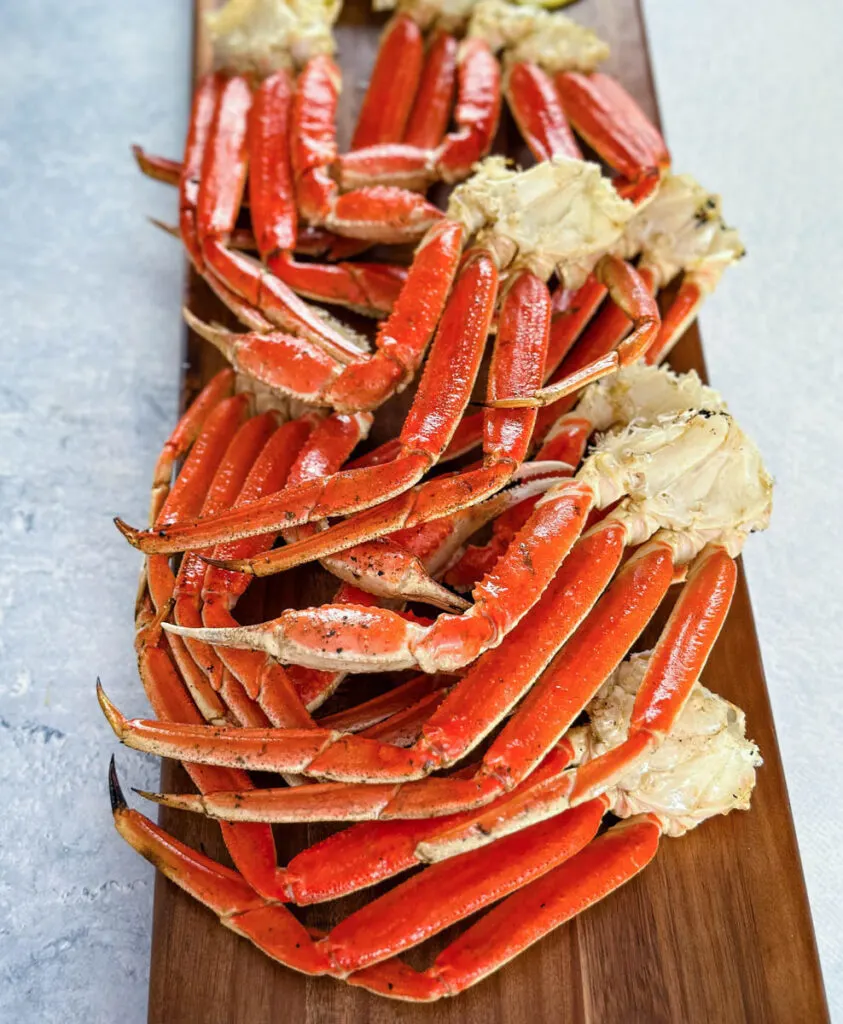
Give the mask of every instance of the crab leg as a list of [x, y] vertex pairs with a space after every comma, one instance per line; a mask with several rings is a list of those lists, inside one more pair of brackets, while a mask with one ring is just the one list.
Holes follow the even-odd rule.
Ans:
[[429, 150], [439, 144], [448, 127], [456, 82], [458, 43], [452, 34], [440, 30], [436, 32], [428, 48], [413, 106], [408, 119], [402, 141], [407, 145]]
[[391, 309], [406, 275], [402, 269], [383, 264], [325, 264], [296, 262], [292, 254], [296, 246], [298, 213], [295, 201], [293, 175], [290, 159], [290, 126], [295, 86], [290, 73], [282, 70], [266, 78], [255, 91], [248, 122], [250, 211], [257, 249], [270, 271], [300, 293], [315, 299], [343, 304], [367, 313], [381, 315]]
[[[438, 147], [423, 146], [409, 141], [370, 146], [342, 155], [338, 161], [338, 173], [341, 186], [346, 189], [369, 185], [386, 189], [400, 184], [406, 188], [423, 190], [436, 179], [454, 183], [466, 177], [475, 163], [488, 153], [497, 130], [501, 104], [500, 68], [487, 43], [478, 38], [464, 40], [458, 49], [457, 66], [457, 98], [453, 114], [456, 129], [445, 135]], [[450, 91], [449, 53], [443, 52], [441, 68], [436, 65], [430, 75], [440, 76], [431, 87], [432, 100], [434, 87], [436, 104], [429, 113], [430, 125], [419, 109], [418, 134], [432, 138], [434, 125], [441, 124], [441, 110], [445, 94]]]
[[309, 223], [325, 227], [338, 234], [386, 243], [399, 243], [419, 239], [430, 226], [443, 216], [440, 210], [415, 193], [394, 187], [377, 187], [356, 189], [342, 194], [328, 170], [337, 158], [335, 120], [341, 73], [330, 56], [318, 55], [309, 60], [298, 77], [292, 122], [292, 161], [299, 212]]
[[562, 155], [577, 159], [583, 159], [582, 153], [575, 139], [568, 120], [562, 107], [557, 90], [550, 76], [534, 63], [516, 62], [509, 67], [505, 75], [503, 89], [510, 109], [523, 139], [537, 160], [548, 160], [557, 155]]
[[182, 170], [182, 163], [178, 161], [148, 153], [140, 145], [132, 145], [131, 149], [139, 168], [143, 174], [155, 180], [171, 185], [178, 186], [180, 181]]
[[487, 977], [550, 932], [614, 891], [644, 868], [656, 853], [661, 832], [659, 825], [650, 817], [641, 816], [621, 822], [588, 845], [583, 851], [509, 897], [483, 917], [443, 951], [427, 971], [419, 972], [395, 958], [354, 973], [346, 979], [349, 984], [386, 996], [411, 1001], [431, 1001], [447, 996], [456, 995]]
[[[350, 983], [396, 997], [428, 1000], [459, 991], [480, 980], [556, 926], [608, 894], [639, 871], [655, 854], [661, 830], [651, 817], [631, 818], [589, 843], [603, 815], [604, 803], [598, 800], [501, 842], [494, 850], [469, 853], [448, 865], [448, 871], [430, 868], [346, 919], [324, 937], [308, 931], [279, 903], [259, 897], [238, 874], [179, 843], [146, 818], [127, 807], [112, 770], [110, 785], [115, 826], [125, 840], [173, 881], [217, 914], [223, 924], [250, 940], [273, 959], [304, 973], [345, 977]], [[420, 975], [393, 957], [397, 951], [411, 947], [508, 893], [508, 898], [447, 947], [429, 970]]]
[[[427, 723], [421, 739], [411, 751], [401, 751], [344, 736], [335, 754], [355, 752], [351, 775], [362, 780], [370, 777], [415, 778], [438, 767], [446, 767], [466, 755], [506, 714], [515, 703], [522, 698], [562, 644], [588, 612], [618, 565], [623, 549], [623, 531], [616, 526], [600, 526], [577, 544], [530, 614], [504, 638], [499, 647], [485, 652]], [[314, 734], [257, 730], [190, 730], [186, 731], [156, 723], [130, 723], [105, 699], [103, 707], [119, 737], [130, 745], [171, 757], [188, 742], [191, 756], [200, 760], [233, 757], [239, 765], [246, 748], [259, 751], [261, 767], [277, 770], [319, 769], [319, 763], [301, 762], [302, 742], [314, 741]], [[337, 756], [320, 758], [330, 778], [340, 769]], [[319, 746], [328, 749], [340, 735], [324, 728]], [[392, 795], [397, 787], [365, 786], [383, 802], [385, 789]]]
[[230, 306], [238, 316], [243, 316], [243, 303], [262, 313], [279, 326], [299, 332], [333, 355], [346, 361], [360, 356], [360, 348], [324, 320], [285, 284], [248, 257], [226, 248], [242, 201], [248, 167], [248, 117], [252, 99], [250, 87], [244, 78], [236, 77], [224, 81], [218, 74], [202, 79], [195, 95], [180, 184], [180, 234], [190, 257], [199, 272], [212, 282], [215, 276], [223, 287], [215, 289], [225, 302], [232, 291], [237, 300]]
[[[446, 447], [470, 397], [491, 323], [497, 289], [498, 274], [493, 260], [481, 251], [468, 256], [448, 300], [417, 392], [401, 433], [401, 454], [390, 463], [337, 473], [323, 480], [308, 482], [254, 502], [246, 509], [236, 509], [222, 515], [172, 528], [143, 533], [117, 523], [130, 541], [148, 551], [171, 552], [293, 527], [330, 516], [348, 514], [403, 494], [418, 481]], [[429, 307], [430, 295], [413, 295], [395, 311], [408, 321], [410, 337], [427, 336], [438, 319], [438, 310]], [[440, 384], [444, 374], [448, 374], [452, 386], [443, 395]], [[450, 279], [450, 266], [440, 277]], [[396, 330], [398, 344], [405, 339]]]
[[[516, 534], [526, 523], [541, 495], [510, 507], [494, 521], [492, 539], [483, 546], [469, 546], [458, 560], [449, 568], [445, 578], [445, 582], [459, 590], [468, 590], [487, 573], [491, 571]], [[558, 472], [558, 477], [571, 476], [581, 460], [593, 426], [586, 420], [570, 420], [536, 453], [536, 461], [549, 460], [566, 464], [570, 468]]]
[[[423, 377], [400, 438], [399, 455], [390, 462], [347, 471], [334, 477], [346, 494], [353, 479], [355, 501], [363, 487], [380, 484], [382, 496], [393, 499], [308, 538], [254, 559], [231, 564], [227, 567], [267, 575], [315, 557], [321, 557], [377, 537], [456, 513], [487, 497], [509, 483], [526, 456], [536, 414], [530, 409], [488, 409], [484, 422], [484, 463], [480, 468], [430, 481], [413, 491], [408, 489], [428, 467], [419, 466], [420, 454], [427, 450], [438, 458], [466, 404], [477, 369], [481, 337], [488, 329], [497, 271], [483, 250], [470, 253], [447, 306]], [[507, 284], [489, 378], [487, 402], [504, 404], [514, 396], [534, 394], [540, 381], [536, 368], [542, 366], [548, 335], [550, 300], [546, 286], [536, 276], [524, 271]], [[435, 419], [438, 444], [435, 450], [428, 435], [433, 401], [427, 390], [435, 379], [437, 388], [446, 364], [451, 377], [446, 416], [440, 411]], [[470, 369], [463, 373], [457, 360], [441, 361], [445, 339], [462, 328], [461, 346], [469, 343], [476, 324], [481, 328], [475, 336]], [[198, 539], [196, 533], [184, 533], [180, 531], [167, 537], [125, 533], [130, 542], [156, 550], [170, 550], [173, 542], [193, 546]], [[246, 522], [234, 523], [232, 515], [195, 523], [195, 531], [223, 528], [259, 532], [265, 521], [254, 505]], [[415, 478], [383, 496], [383, 480], [412, 459]], [[332, 505], [324, 498], [302, 514], [321, 517], [355, 511], [335, 498]], [[463, 306], [476, 315], [458, 328], [452, 319]], [[287, 489], [276, 504], [294, 497], [292, 489]], [[374, 493], [366, 495], [366, 505], [373, 505]], [[325, 486], [325, 496], [330, 495], [331, 482]], [[279, 514], [270, 509], [274, 523]]]
[[707, 292], [700, 282], [695, 279], [692, 273], [688, 273], [684, 277], [677, 293], [663, 317], [661, 327], [655, 340], [647, 350], [644, 356], [646, 362], [651, 365], [657, 364], [667, 357], [675, 344], [682, 336], [690, 324], [695, 320]]
[[[164, 600], [162, 611], [168, 607], [174, 579], [165, 559], [149, 558], [146, 563], [151, 593], [144, 593], [138, 608], [136, 645], [139, 672], [145, 691], [156, 715], [162, 720], [198, 724], [204, 721], [207, 713], [202, 715], [170, 659], [171, 644], [160, 630], [161, 613], [155, 614], [152, 602], [153, 587], [157, 588], [159, 598]], [[166, 520], [182, 511], [198, 511], [222, 453], [226, 432], [230, 436], [243, 409], [244, 396], [224, 400], [214, 409], [194, 445], [159, 513], [159, 521]], [[229, 852], [249, 884], [266, 896], [275, 897], [277, 893], [275, 844], [270, 827], [255, 825], [245, 827], [224, 825], [222, 832]], [[185, 763], [185, 767], [200, 792], [207, 792], [234, 784], [248, 789], [252, 784], [244, 771]], [[219, 706], [220, 718], [225, 712], [212, 690], [211, 697]], [[183, 419], [191, 419], [189, 411]]]
[[626, 323], [631, 320], [632, 331], [616, 347], [604, 352], [595, 353], [591, 359], [578, 358], [576, 349], [570, 361], [565, 360], [557, 373], [556, 380], [527, 398], [500, 400], [495, 404], [510, 407], [551, 404], [572, 393], [572, 381], [577, 382], [577, 386], [636, 361], [649, 349], [659, 333], [661, 322], [659, 310], [650, 286], [651, 279], [640, 273], [627, 262], [615, 256], [607, 255], [602, 258], [595, 269], [595, 277], [607, 290], [608, 295]]
[[401, 141], [419, 87], [424, 59], [424, 44], [421, 29], [409, 15], [399, 13], [387, 25], [382, 35], [378, 54], [361, 108], [351, 143], [351, 149], [355, 150], [374, 144]]
[[632, 98], [614, 78], [598, 72], [584, 74], [576, 72], [563, 72], [555, 75], [555, 83], [564, 111], [577, 133], [612, 167], [632, 183], [639, 181], [650, 171], [662, 172], [670, 166], [670, 157], [661, 134]]

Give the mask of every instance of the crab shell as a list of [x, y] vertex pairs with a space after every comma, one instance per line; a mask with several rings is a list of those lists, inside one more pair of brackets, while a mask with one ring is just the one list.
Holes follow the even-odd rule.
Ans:
[[772, 508], [772, 479], [764, 466], [757, 448], [726, 411], [691, 410], [660, 417], [652, 423], [635, 422], [601, 435], [576, 477], [592, 488], [602, 508], [623, 497], [611, 516], [625, 522], [628, 545], [643, 543], [659, 530], [661, 539], [673, 548], [676, 564], [686, 564], [709, 543], [722, 545], [733, 558], [739, 554], [749, 533], [767, 528]]
[[336, 47], [332, 29], [341, 9], [341, 0], [229, 0], [221, 9], [206, 14], [206, 23], [214, 46], [215, 64], [219, 68], [244, 73], [254, 72], [263, 77], [282, 67], [301, 67], [309, 58], [319, 54], [333, 55]]
[[476, 234], [477, 243], [494, 251], [502, 267], [522, 266], [546, 281], [555, 271], [567, 287], [576, 288], [583, 283], [601, 257], [617, 246], [636, 209], [632, 203], [621, 198], [595, 163], [558, 156], [522, 172], [508, 169], [504, 158], [495, 155], [479, 163], [474, 174], [454, 190], [450, 198], [447, 216], [464, 224], [469, 233]]
[[653, 200], [632, 219], [616, 252], [627, 259], [641, 254], [641, 265], [652, 269], [656, 275], [656, 287], [663, 287], [681, 272], [691, 273], [704, 292], [709, 293], [714, 290], [724, 270], [743, 256], [745, 251], [737, 231], [727, 226], [723, 220], [720, 195], [710, 193], [689, 174], [676, 175], [668, 173], [664, 177]]
[[469, 38], [481, 38], [488, 43], [493, 52], [503, 51], [506, 62], [530, 62], [551, 73], [574, 71], [589, 73], [609, 57], [609, 46], [591, 30], [558, 13], [552, 13], [534, 4], [514, 4], [501, 0], [481, 0], [474, 7], [467, 33]]
[[[474, 0], [373, 0], [372, 9], [377, 12], [397, 10], [407, 14], [423, 28], [428, 28], [434, 24], [447, 31], [459, 30], [464, 27], [482, 1]], [[551, 8], [566, 6], [574, 0], [548, 0], [540, 6]], [[513, 7], [521, 6], [518, 0], [513, 0], [513, 3], [505, 3], [504, 6]], [[530, 9], [537, 9], [530, 4], [524, 4]]]
[[[664, 366], [654, 366], [637, 361], [601, 379], [585, 389], [572, 415], [586, 418], [597, 432], [632, 424], [653, 425], [687, 411], [727, 412], [726, 402], [718, 392], [703, 383], [695, 371], [679, 374]], [[561, 420], [559, 426], [564, 429], [566, 420]]]
[[[697, 682], [668, 737], [648, 758], [623, 777], [610, 794], [613, 812], [623, 818], [642, 813], [653, 813], [659, 820], [666, 835], [679, 837], [711, 816], [748, 809], [758, 767], [763, 763], [756, 744], [745, 737], [745, 712]], [[585, 760], [589, 760], [620, 744], [627, 738], [634, 701], [649, 662], [650, 653], [635, 654], [611, 675], [588, 707], [589, 725], [578, 731], [575, 742]]]

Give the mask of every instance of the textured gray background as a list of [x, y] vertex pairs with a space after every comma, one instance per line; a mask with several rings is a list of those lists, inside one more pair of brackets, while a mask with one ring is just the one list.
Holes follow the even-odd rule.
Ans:
[[[186, 109], [190, 5], [181, 0], [118, 4], [31, 0], [25, 5], [3, 4], [0, 73], [0, 296], [4, 311], [0, 401], [0, 1019], [39, 1023], [145, 1021], [152, 873], [112, 832], [105, 789], [106, 758], [115, 745], [96, 707], [92, 683], [97, 672], [126, 711], [142, 711], [131, 658], [131, 600], [138, 564], [109, 521], [115, 512], [141, 520], [153, 458], [176, 415], [180, 332], [181, 257], [176, 245], [143, 223], [144, 212], [174, 219], [173, 193], [140, 177], [128, 156], [128, 142], [136, 139], [167, 155], [180, 152]], [[843, 1021], [843, 834], [832, 798], [843, 764], [836, 690], [840, 682], [843, 560], [835, 544], [840, 494], [840, 272], [843, 219], [840, 184], [843, 77], [839, 56], [843, 19], [832, 0], [788, 5], [781, 0], [645, 0], [660, 96], [676, 169], [690, 171], [726, 196], [727, 217], [741, 227], [750, 257], [729, 275], [702, 317], [712, 378], [760, 445], [778, 479], [777, 505], [771, 532], [751, 541], [746, 558], [784, 760], [832, 1007]], [[158, 771], [137, 755], [118, 754], [127, 782], [151, 785]]]

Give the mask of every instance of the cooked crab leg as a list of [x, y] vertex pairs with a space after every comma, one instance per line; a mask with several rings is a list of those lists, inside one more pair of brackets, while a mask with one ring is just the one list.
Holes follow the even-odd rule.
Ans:
[[295, 84], [289, 71], [281, 70], [265, 79], [256, 89], [249, 117], [249, 193], [251, 217], [257, 249], [269, 269], [298, 292], [312, 298], [343, 304], [367, 313], [381, 315], [391, 309], [406, 276], [404, 269], [385, 264], [326, 264], [297, 262], [292, 255], [296, 247], [298, 218], [290, 153]]
[[[215, 279], [223, 286], [216, 289], [225, 302], [230, 291], [252, 309], [259, 311], [284, 328], [298, 332], [333, 355], [347, 361], [360, 355], [359, 346], [322, 318], [285, 284], [247, 257], [228, 250], [227, 243], [241, 204], [248, 165], [247, 126], [252, 93], [245, 79], [237, 77], [226, 80], [219, 75], [209, 75], [200, 82], [195, 94], [180, 183], [180, 234], [190, 257], [199, 272], [212, 283]], [[231, 306], [236, 314], [242, 315], [241, 305], [237, 301]]]
[[[535, 498], [515, 504], [494, 520], [492, 539], [482, 546], [469, 545], [460, 557], [447, 571], [445, 578], [447, 584], [459, 590], [468, 590], [493, 568], [519, 530], [525, 525], [540, 496], [536, 494]], [[571, 419], [543, 445], [536, 454], [536, 461], [549, 460], [560, 462], [570, 468], [556, 472], [557, 477], [571, 476], [582, 459], [586, 444], [593, 428], [589, 421], [581, 419], [577, 420]]]
[[[132, 542], [161, 551], [200, 546], [290, 527], [371, 506], [403, 492], [419, 480], [449, 442], [452, 431], [469, 400], [492, 319], [498, 279], [496, 266], [487, 254], [478, 251], [467, 258], [447, 302], [416, 396], [401, 433], [401, 454], [388, 464], [334, 474], [325, 480], [308, 482], [251, 504], [247, 509], [234, 511], [185, 528], [177, 527], [173, 535], [157, 529], [154, 539], [142, 537], [125, 527]], [[429, 310], [427, 294], [396, 310], [412, 323], [414, 334], [426, 334], [438, 318], [438, 310]], [[452, 385], [443, 396], [440, 382], [447, 373]], [[449, 283], [452, 270], [449, 266], [441, 276]], [[459, 252], [451, 253], [451, 267], [455, 262]]]
[[419, 86], [425, 60], [422, 33], [416, 22], [405, 14], [397, 14], [383, 31], [377, 56], [359, 114], [351, 145], [352, 150], [379, 143], [401, 141]]
[[[471, 778], [427, 779], [395, 786], [312, 786], [301, 792], [288, 790], [162, 798], [166, 804], [221, 816], [229, 820], [294, 820], [313, 817], [316, 806], [329, 818], [341, 806], [344, 821], [352, 818], [430, 817], [482, 806], [527, 781], [617, 665], [650, 619], [673, 579], [673, 553], [668, 543], [654, 543], [630, 561], [544, 673], [483, 758], [477, 771]], [[493, 808], [425, 843], [426, 859], [438, 842], [452, 849], [455, 840], [465, 849], [600, 794], [660, 743], [675, 721], [702, 669], [727, 613], [735, 583], [735, 563], [719, 548], [700, 557], [660, 638], [638, 695], [627, 742], [586, 765], [525, 786], [504, 814]], [[418, 778], [418, 753], [424, 752], [438, 766], [450, 764], [464, 754], [464, 739], [454, 732], [454, 725], [472, 719], [455, 711], [470, 686], [458, 685], [423, 728], [421, 740], [400, 758], [392, 751], [391, 777]], [[287, 757], [297, 756], [296, 771], [362, 779], [364, 765], [378, 763], [376, 778], [385, 778], [385, 747], [350, 737], [332, 741], [304, 768], [302, 735], [289, 733]], [[197, 731], [118, 721], [118, 735], [136, 734], [130, 742], [154, 753], [178, 757], [179, 741], [168, 748], [167, 738], [180, 735], [191, 753], [203, 744]], [[208, 743], [218, 746], [213, 758], [227, 763], [239, 751], [246, 763], [265, 768], [268, 745], [256, 750], [258, 737], [268, 740], [266, 731], [227, 730], [224, 754], [218, 729]], [[376, 790], [363, 803], [360, 790]], [[114, 710], [105, 705], [114, 725]]]
[[661, 830], [653, 816], [641, 816], [623, 821], [592, 842], [580, 853], [508, 897], [444, 950], [427, 971], [419, 972], [397, 959], [389, 960], [355, 973], [346, 979], [351, 985], [394, 998], [425, 1002], [460, 993], [497, 970], [551, 931], [611, 893], [640, 872], [656, 854]]
[[443, 216], [441, 211], [415, 192], [393, 187], [364, 187], [342, 193], [328, 170], [338, 157], [335, 121], [341, 74], [333, 60], [326, 55], [317, 55], [307, 62], [298, 77], [292, 119], [292, 161], [299, 212], [310, 224], [326, 227], [337, 234], [390, 243], [412, 241], [420, 238], [430, 226]]
[[206, 325], [186, 311], [185, 317], [192, 328], [222, 351], [237, 369], [276, 390], [314, 404], [327, 405], [339, 411], [352, 412], [377, 408], [394, 392], [403, 390], [415, 376], [425, 354], [456, 271], [462, 242], [462, 234], [457, 225], [444, 222], [431, 229], [418, 250], [405, 287], [390, 316], [380, 327], [376, 336], [374, 353], [345, 365], [305, 340], [285, 333], [260, 329], [256, 333], [238, 334]]
[[440, 143], [448, 127], [456, 82], [458, 47], [457, 40], [449, 32], [439, 30], [435, 32], [426, 52], [425, 60], [415, 98], [402, 139], [395, 139], [406, 144], [424, 149], [431, 149]]
[[[484, 654], [453, 691], [429, 723], [436, 741], [424, 738], [410, 751], [390, 751], [381, 745], [354, 741], [357, 750], [388, 753], [393, 765], [384, 762], [379, 773], [406, 775], [407, 768], [415, 778], [422, 764], [422, 773], [449, 765], [469, 752], [526, 692], [554, 654], [587, 613], [616, 568], [623, 552], [622, 537], [619, 530], [600, 527], [576, 546], [532, 612], [496, 648]], [[262, 766], [278, 768], [279, 758], [300, 757], [302, 733], [238, 730], [214, 734], [192, 731], [191, 757], [201, 757], [203, 746], [210, 758], [232, 744], [241, 750], [245, 744], [262, 751]], [[145, 722], [139, 732], [105, 699], [104, 708], [119, 736], [132, 745], [150, 740], [165, 743], [169, 752], [182, 741], [181, 731]], [[329, 746], [342, 735], [322, 729], [319, 750]], [[449, 722], [452, 734], [445, 747], [443, 729]], [[368, 787], [383, 803], [383, 787]], [[284, 759], [284, 770], [299, 770]], [[364, 762], [362, 767], [364, 779], [369, 771]], [[155, 746], [162, 755], [165, 747]], [[342, 743], [353, 742], [347, 736]], [[311, 732], [306, 741], [315, 739]]]
[[398, 185], [411, 189], [424, 189], [434, 181], [456, 182], [466, 177], [473, 166], [488, 153], [497, 130], [501, 106], [500, 69], [486, 42], [480, 39], [465, 39], [457, 51], [456, 64], [457, 96], [453, 114], [456, 129], [431, 143], [435, 128], [447, 121], [442, 115], [445, 97], [452, 91], [450, 64], [452, 39], [445, 35], [431, 69], [429, 97], [434, 107], [424, 116], [420, 105], [414, 112], [414, 137], [423, 141], [414, 143], [411, 137], [402, 142], [392, 142], [355, 149], [339, 157], [337, 164], [340, 183], [344, 190], [369, 185], [393, 191]]
[[225, 369], [216, 374], [205, 386], [183, 415], [162, 449], [154, 468], [149, 517], [150, 523], [154, 523], [169, 492], [173, 470], [177, 462], [185, 456], [201, 431], [210, 413], [222, 399], [230, 396], [234, 389], [235, 376], [231, 369]]
[[[142, 595], [138, 608], [136, 645], [139, 672], [145, 691], [155, 713], [161, 720], [199, 724], [213, 711], [200, 712], [171, 660], [172, 644], [160, 630], [161, 615], [168, 608], [174, 580], [166, 559], [147, 558], [147, 576], [150, 590]], [[226, 438], [231, 436], [245, 408], [245, 395], [222, 400], [209, 415], [179, 474], [161, 506], [158, 521], [167, 521], [177, 514], [198, 512], [225, 447]], [[235, 863], [253, 888], [269, 898], [277, 898], [276, 855], [271, 828], [259, 825], [223, 825], [222, 832], [228, 849]], [[251, 783], [244, 771], [185, 763], [185, 768], [201, 793], [234, 785], [248, 789]], [[171, 437], [177, 435], [182, 425], [192, 428], [193, 414], [188, 409]], [[156, 593], [163, 606], [156, 614], [152, 603]], [[221, 718], [225, 710], [211, 690]]]

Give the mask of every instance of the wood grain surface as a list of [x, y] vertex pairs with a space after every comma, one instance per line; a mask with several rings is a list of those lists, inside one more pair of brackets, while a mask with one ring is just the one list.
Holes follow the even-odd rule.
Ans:
[[[365, 1022], [558, 1022], [613, 1024], [770, 1022], [814, 1024], [828, 1019], [806, 894], [746, 584], [742, 571], [732, 610], [703, 677], [709, 686], [746, 709], [749, 734], [758, 742], [764, 758], [751, 811], [713, 820], [681, 840], [665, 839], [654, 863], [624, 888], [543, 940], [501, 971], [458, 998], [427, 1006], [387, 1001], [333, 980], [302, 977], [268, 959], [250, 944], [220, 926], [213, 915], [159, 875], [155, 894], [149, 1013], [150, 1024], [236, 1024]], [[617, 76], [655, 120], [658, 116], [641, 14], [636, 0], [591, 0], [573, 6], [571, 16], [594, 27], [613, 49], [606, 70]], [[372, 64], [382, 23], [368, 14], [367, 0], [346, 3], [338, 32], [344, 87], [340, 111], [341, 142], [346, 143]], [[217, 825], [200, 817], [164, 810], [162, 825], [187, 843], [227, 863]], [[332, 592], [317, 570], [309, 568], [275, 585], [272, 605], [296, 595], [302, 605]], [[220, 364], [208, 345], [189, 338], [185, 401]], [[372, 890], [338, 902], [297, 911], [308, 925], [328, 927], [373, 896]], [[323, 825], [276, 829], [279, 857], [284, 859], [328, 833]], [[705, 371], [698, 331], [690, 330], [670, 360], [676, 369]], [[379, 411], [373, 441], [395, 435], [410, 396], [405, 394]], [[206, 287], [192, 275], [189, 286], [191, 307], [206, 320], [224, 315]], [[206, 69], [210, 54], [199, 16], [210, 0], [197, 0], [196, 72]], [[510, 120], [504, 115], [498, 149], [526, 159]], [[415, 966], [425, 965], [456, 933], [449, 931], [407, 958]], [[163, 769], [162, 787], [169, 792], [190, 787], [183, 770], [169, 762]]]

